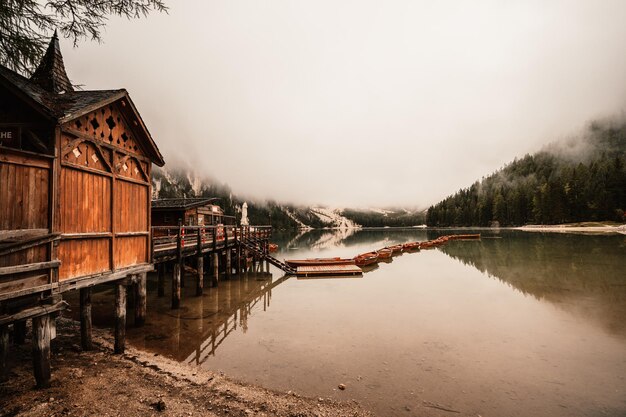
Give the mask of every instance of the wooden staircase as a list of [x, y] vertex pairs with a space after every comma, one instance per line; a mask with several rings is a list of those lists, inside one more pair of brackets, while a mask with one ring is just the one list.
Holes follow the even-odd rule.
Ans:
[[278, 259], [264, 252], [257, 243], [257, 242], [252, 240], [244, 241], [240, 241], [242, 246], [258, 255], [263, 259], [267, 260], [271, 264], [284, 271], [288, 275], [296, 275], [296, 270]]

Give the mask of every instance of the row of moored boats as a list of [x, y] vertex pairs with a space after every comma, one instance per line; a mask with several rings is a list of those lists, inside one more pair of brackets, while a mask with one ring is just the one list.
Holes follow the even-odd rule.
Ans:
[[293, 268], [305, 266], [353, 265], [364, 267], [378, 263], [380, 261], [386, 261], [403, 252], [410, 252], [437, 247], [451, 240], [457, 240], [480, 239], [480, 234], [459, 234], [457, 235], [449, 235], [441, 236], [434, 240], [409, 242], [385, 247], [381, 249], [357, 255], [353, 258], [342, 258], [338, 257], [328, 258], [316, 258], [285, 260], [286, 264]]

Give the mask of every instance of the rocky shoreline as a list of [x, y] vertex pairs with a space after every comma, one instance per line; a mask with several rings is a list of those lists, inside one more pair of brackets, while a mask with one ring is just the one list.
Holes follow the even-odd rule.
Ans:
[[30, 345], [14, 346], [10, 355], [12, 359], [8, 379], [0, 384], [0, 416], [123, 416], [276, 416], [297, 417], [320, 416], [370, 416], [373, 415], [354, 401], [341, 403], [327, 398], [306, 398], [292, 392], [282, 393], [235, 381], [220, 373], [216, 373], [189, 366], [128, 347], [124, 355], [114, 355], [112, 337], [105, 331], [94, 329], [94, 350], [86, 352], [80, 351], [79, 324], [66, 319], [58, 319], [57, 337], [53, 342], [52, 361], [53, 375], [50, 389], [34, 390]]

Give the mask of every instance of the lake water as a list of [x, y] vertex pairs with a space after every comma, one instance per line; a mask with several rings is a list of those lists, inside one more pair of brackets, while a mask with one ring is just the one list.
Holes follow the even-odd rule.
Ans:
[[[169, 291], [164, 298], [156, 298], [156, 276], [149, 277], [148, 319], [144, 328], [128, 328], [129, 344], [207, 369], [225, 372], [229, 377], [283, 391], [292, 390], [301, 395], [359, 401], [380, 416], [626, 416], [626, 235], [601, 236], [482, 231], [481, 241], [453, 241], [437, 249], [403, 254], [358, 278], [310, 279], [285, 278], [274, 266], [267, 272], [249, 273], [220, 283], [219, 288], [209, 288], [206, 280], [204, 297], [194, 297], [193, 277], [188, 276], [180, 311], [169, 309]], [[307, 233], [276, 235], [274, 241], [281, 246], [277, 258], [351, 256], [395, 243], [435, 238], [439, 231], [388, 229], [356, 231], [312, 231]], [[94, 296], [95, 324], [112, 321], [110, 289]], [[345, 391], [336, 388], [345, 383]]]

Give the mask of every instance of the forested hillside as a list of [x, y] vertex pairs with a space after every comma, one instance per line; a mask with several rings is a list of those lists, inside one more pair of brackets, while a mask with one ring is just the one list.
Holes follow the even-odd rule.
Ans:
[[584, 134], [577, 138], [551, 145], [542, 151], [516, 160], [497, 172], [450, 196], [427, 210], [427, 222], [428, 226], [488, 226], [498, 224], [502, 226], [518, 226], [526, 224], [551, 224], [586, 221], [613, 221], [624, 222], [624, 211], [626, 207], [626, 123], [622, 121], [593, 122]]

